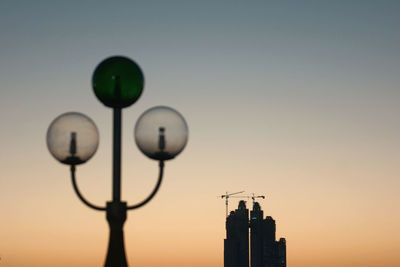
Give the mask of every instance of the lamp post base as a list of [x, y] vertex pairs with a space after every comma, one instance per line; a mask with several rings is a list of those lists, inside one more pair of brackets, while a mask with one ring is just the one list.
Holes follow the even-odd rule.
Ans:
[[110, 233], [108, 249], [107, 258], [106, 257], [105, 267], [127, 267], [126, 254], [125, 256], [124, 241], [123, 226], [127, 216], [126, 209], [127, 211], [127, 206], [126, 202], [120, 202], [115, 201], [111, 202], [107, 202], [106, 213], [106, 217], [109, 224], [110, 229]]

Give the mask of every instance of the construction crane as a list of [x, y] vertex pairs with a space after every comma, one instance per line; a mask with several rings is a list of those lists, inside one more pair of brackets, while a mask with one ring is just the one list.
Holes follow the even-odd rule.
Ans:
[[234, 198], [249, 198], [247, 199], [251, 198], [253, 203], [253, 207], [254, 206], [255, 200], [256, 198], [260, 198], [265, 199], [265, 196], [263, 195], [255, 195], [253, 192], [252, 195], [236, 196], [231, 196]]
[[228, 217], [228, 199], [234, 195], [246, 192], [244, 191], [239, 191], [241, 192], [229, 193], [227, 191], [225, 195], [221, 195], [221, 198], [225, 198], [226, 199], [225, 204], [226, 202], [226, 217]]

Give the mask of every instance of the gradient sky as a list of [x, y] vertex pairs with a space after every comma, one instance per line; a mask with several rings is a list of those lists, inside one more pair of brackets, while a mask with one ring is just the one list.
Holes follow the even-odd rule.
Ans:
[[[271, 215], [277, 221], [277, 237], [287, 238], [288, 267], [400, 267], [400, 189], [400, 126], [399, 122], [400, 106], [400, 1], [177, 1], [62, 1], [0, 1], [0, 97], [1, 152], [0, 185], [0, 266], [20, 267], [25, 266], [101, 266], [104, 262], [108, 239], [108, 226], [103, 213], [87, 209], [74, 194], [67, 167], [56, 162], [47, 151], [45, 137], [48, 125], [59, 114], [69, 111], [83, 112], [95, 120], [100, 132], [100, 146], [94, 159], [77, 169], [78, 183], [85, 196], [95, 203], [102, 204], [111, 197], [111, 110], [103, 106], [94, 96], [90, 83], [93, 70], [100, 61], [112, 55], [125, 55], [139, 63], [145, 73], [146, 87], [141, 99], [123, 113], [123, 198], [131, 203], [139, 201], [150, 191], [156, 180], [158, 165], [141, 154], [134, 143], [133, 128], [136, 120], [147, 108], [161, 104], [173, 107], [181, 112], [188, 122], [190, 133], [188, 146], [180, 156], [166, 165], [165, 181], [155, 199], [142, 209], [129, 213], [125, 229], [125, 240], [128, 262], [135, 267], [223, 267], [223, 240], [225, 236], [225, 204], [217, 195], [241, 190], [268, 195], [261, 203], [266, 215]], [[237, 201], [231, 201], [230, 206], [237, 207]]]

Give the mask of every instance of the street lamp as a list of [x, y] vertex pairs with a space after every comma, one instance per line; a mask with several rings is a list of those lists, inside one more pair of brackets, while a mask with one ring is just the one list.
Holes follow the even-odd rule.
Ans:
[[90, 203], [81, 193], [76, 182], [76, 165], [82, 164], [89, 160], [96, 152], [99, 142], [99, 134], [95, 123], [84, 114], [76, 112], [67, 112], [54, 119], [47, 130], [47, 145], [52, 156], [62, 163], [70, 166], [72, 183], [75, 192], [81, 201], [89, 207], [96, 210], [105, 211], [110, 230], [108, 249], [105, 265], [107, 267], [128, 267], [125, 254], [123, 228], [127, 211], [138, 208], [146, 204], [155, 196], [162, 182], [164, 166], [164, 161], [172, 159], [178, 155], [184, 148], [188, 139], [188, 127], [182, 115], [172, 108], [164, 106], [157, 106], [149, 109], [142, 114], [135, 125], [134, 135], [137, 146], [146, 156], [159, 162], [159, 175], [158, 180], [152, 192], [142, 201], [133, 205], [128, 205], [127, 202], [121, 201], [121, 124], [122, 109], [131, 105], [137, 101], [141, 94], [144, 86], [144, 78], [140, 67], [133, 61], [128, 58], [120, 56], [116, 56], [105, 59], [97, 66], [93, 74], [92, 83], [95, 95], [104, 105], [113, 109], [113, 178], [112, 201], [106, 202], [106, 206], [100, 206]]

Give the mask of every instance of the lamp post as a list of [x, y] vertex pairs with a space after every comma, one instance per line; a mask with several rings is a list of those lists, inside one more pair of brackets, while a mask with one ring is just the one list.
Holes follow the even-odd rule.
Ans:
[[105, 206], [99, 206], [91, 203], [81, 193], [76, 182], [76, 166], [85, 163], [95, 154], [99, 143], [99, 134], [95, 123], [84, 114], [76, 112], [67, 112], [57, 117], [50, 125], [47, 132], [47, 145], [50, 152], [59, 162], [70, 166], [72, 184], [75, 192], [80, 200], [90, 208], [101, 211], [105, 211], [110, 230], [108, 249], [105, 263], [105, 267], [128, 267], [125, 253], [123, 227], [127, 214], [127, 210], [136, 209], [146, 204], [155, 196], [162, 182], [164, 167], [164, 161], [172, 159], [184, 149], [188, 138], [188, 128], [183, 116], [173, 109], [165, 106], [157, 106], [149, 109], [142, 114], [136, 123], [134, 133], [136, 143], [139, 149], [148, 157], [159, 162], [159, 175], [158, 180], [152, 192], [142, 201], [133, 205], [128, 205], [126, 201], [121, 201], [121, 147], [122, 109], [134, 104], [140, 96], [144, 86], [144, 78], [140, 67], [133, 61], [128, 58], [120, 56], [114, 56], [104, 60], [95, 69], [92, 80], [92, 84], [95, 95], [104, 105], [113, 109], [113, 165], [112, 188], [112, 200], [107, 202]]

